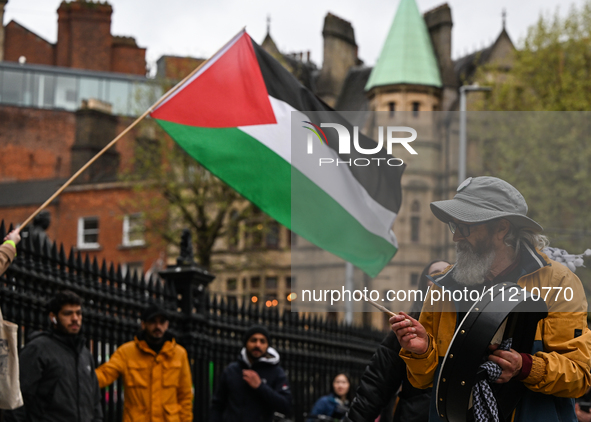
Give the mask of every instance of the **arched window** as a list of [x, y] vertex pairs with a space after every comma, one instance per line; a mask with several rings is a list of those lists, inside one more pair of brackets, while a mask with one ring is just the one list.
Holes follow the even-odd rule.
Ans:
[[279, 223], [275, 221], [272, 221], [267, 224], [265, 236], [265, 241], [267, 249], [279, 249], [280, 231], [280, 227]]
[[250, 249], [259, 249], [264, 246], [263, 242], [264, 224], [264, 216], [259, 208], [253, 205], [250, 215], [247, 219], [244, 226], [245, 248]]

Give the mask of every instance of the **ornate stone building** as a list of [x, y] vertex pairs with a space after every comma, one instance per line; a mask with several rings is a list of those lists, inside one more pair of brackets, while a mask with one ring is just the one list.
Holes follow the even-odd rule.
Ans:
[[[447, 3], [421, 14], [414, 0], [401, 0], [376, 65], [372, 68], [365, 65], [359, 58], [352, 24], [330, 13], [326, 16], [323, 29], [324, 49], [322, 68], [304, 59], [306, 53], [282, 54], [268, 32], [262, 45], [305, 85], [338, 111], [354, 111], [352, 123], [368, 130], [371, 112], [376, 112], [388, 122], [415, 128], [419, 135], [413, 146], [418, 154], [414, 157], [403, 150], [394, 152], [408, 164], [402, 178], [403, 202], [393, 228], [399, 243], [399, 251], [379, 276], [372, 280], [358, 270], [354, 271], [355, 288], [366, 286], [383, 293], [389, 289], [411, 289], [416, 286], [423, 267], [433, 259], [455, 260], [455, 251], [449, 229], [432, 216], [430, 202], [453, 197], [457, 186], [459, 86], [473, 82], [478, 70], [484, 66], [493, 66], [506, 70], [510, 68], [515, 48], [504, 27], [493, 45], [456, 60], [451, 57], [451, 44], [453, 23], [451, 10]], [[316, 250], [307, 254], [306, 274], [311, 275], [322, 288], [341, 288], [345, 282], [345, 268], [342, 261], [325, 252]], [[480, 167], [477, 146], [468, 144], [468, 175], [477, 175]], [[380, 312], [354, 314], [356, 318], [377, 326], [387, 325]], [[223, 271], [211, 287], [225, 292]], [[239, 293], [248, 295], [248, 280], [243, 279]], [[314, 248], [302, 238], [293, 247]], [[407, 310], [408, 302], [401, 305], [390, 303], [392, 309]], [[480, 97], [477, 92], [468, 97], [468, 107]], [[233, 287], [240, 278], [235, 272], [230, 278]], [[373, 310], [359, 304], [354, 310]], [[285, 272], [284, 279], [291, 283], [292, 277]], [[343, 313], [331, 314], [340, 319]]]

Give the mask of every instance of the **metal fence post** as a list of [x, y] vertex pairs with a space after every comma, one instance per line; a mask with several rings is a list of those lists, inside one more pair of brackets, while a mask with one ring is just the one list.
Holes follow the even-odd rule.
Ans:
[[186, 317], [190, 317], [194, 313], [203, 315], [205, 312], [206, 289], [208, 284], [216, 277], [199, 265], [194, 261], [191, 243], [191, 235], [188, 229], [184, 229], [181, 242], [181, 251], [180, 255], [177, 259], [176, 265], [169, 265], [166, 269], [159, 272], [159, 275], [168, 283], [172, 283], [176, 292], [179, 306], [182, 312]]

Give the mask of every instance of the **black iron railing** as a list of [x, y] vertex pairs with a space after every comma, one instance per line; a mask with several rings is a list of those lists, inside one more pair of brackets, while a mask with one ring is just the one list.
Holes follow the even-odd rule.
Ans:
[[[194, 409], [195, 421], [207, 422], [210, 400], [222, 372], [227, 365], [236, 359], [242, 346], [242, 336], [247, 327], [255, 323], [267, 326], [272, 336], [272, 346], [278, 350], [292, 388], [295, 421], [300, 422], [318, 398], [330, 390], [331, 377], [338, 371], [345, 370], [350, 373], [354, 387], [384, 334], [370, 329], [339, 324], [317, 316], [304, 316], [287, 311], [283, 313], [248, 302], [240, 305], [234, 300], [208, 294], [206, 287], [212, 276], [195, 264], [178, 260], [179, 264], [147, 279], [128, 273], [123, 277], [120, 266], [89, 259], [86, 255], [72, 249], [66, 253], [62, 245], [43, 243], [37, 239], [25, 238], [18, 244], [18, 256], [0, 280], [0, 305], [5, 319], [19, 324], [19, 344], [23, 347], [32, 332], [48, 328], [48, 321], [45, 303], [57, 290], [70, 289], [84, 298], [83, 315], [83, 332], [97, 365], [108, 360], [117, 346], [133, 339], [138, 330], [141, 312], [151, 303], [157, 303], [169, 310], [172, 316], [171, 323], [178, 342], [187, 349], [190, 360], [195, 391]], [[121, 421], [123, 404], [122, 379], [105, 389], [104, 398], [105, 422]], [[0, 240], [7, 232], [3, 220], [0, 224]]]

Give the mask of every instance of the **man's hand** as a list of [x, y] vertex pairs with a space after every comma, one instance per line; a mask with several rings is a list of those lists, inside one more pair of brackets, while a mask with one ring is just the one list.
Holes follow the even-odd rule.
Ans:
[[522, 364], [522, 356], [512, 348], [508, 351], [498, 349], [499, 345], [495, 344], [496, 345], [490, 345], [489, 349], [494, 352], [487, 358], [491, 361], [499, 365], [502, 370], [502, 373], [496, 383], [505, 383], [511, 380], [515, 376], [516, 376], [521, 372]]
[[402, 348], [416, 354], [423, 354], [427, 351], [429, 344], [429, 338], [423, 326], [416, 320], [403, 312], [400, 312], [397, 316], [393, 316], [389, 320], [392, 330], [396, 335]]
[[4, 241], [9, 240], [13, 241], [15, 244], [15, 245], [19, 243], [21, 239], [21, 237], [18, 229], [14, 229], [5, 236]]
[[253, 370], [243, 370], [243, 378], [251, 388], [256, 389], [261, 385], [261, 380], [258, 374], [258, 373]]
[[579, 422], [591, 422], [591, 413], [585, 411], [581, 409], [579, 403], [575, 403], [575, 413]]

